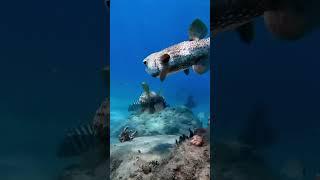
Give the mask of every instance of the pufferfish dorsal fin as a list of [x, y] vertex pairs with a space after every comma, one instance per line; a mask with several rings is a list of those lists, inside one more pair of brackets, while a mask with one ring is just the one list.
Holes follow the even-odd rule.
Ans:
[[189, 28], [189, 40], [197, 40], [202, 39], [207, 35], [208, 31], [208, 30], [205, 24], [199, 19], [195, 19], [192, 23]]

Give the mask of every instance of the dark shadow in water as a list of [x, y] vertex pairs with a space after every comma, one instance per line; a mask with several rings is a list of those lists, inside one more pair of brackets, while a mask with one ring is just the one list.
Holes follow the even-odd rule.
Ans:
[[239, 137], [240, 142], [255, 148], [256, 149], [264, 148], [269, 146], [275, 143], [276, 139], [276, 133], [274, 129], [272, 128], [270, 123], [269, 116], [270, 111], [268, 105], [262, 101], [257, 101], [253, 107], [252, 111], [248, 115], [247, 121], [244, 128], [240, 134]]

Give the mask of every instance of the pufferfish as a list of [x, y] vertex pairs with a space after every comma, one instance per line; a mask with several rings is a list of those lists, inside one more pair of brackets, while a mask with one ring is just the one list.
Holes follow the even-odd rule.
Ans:
[[208, 30], [204, 23], [201, 20], [197, 19], [191, 23], [189, 30], [189, 40], [178, 43], [162, 50], [151, 54], [144, 59], [143, 62], [145, 64], [147, 73], [154, 77], [159, 77], [161, 81], [164, 81], [167, 76], [173, 73], [183, 71], [188, 76], [190, 66], [196, 73], [201, 74], [207, 72], [210, 68], [209, 58], [210, 46], [210, 38], [205, 38], [208, 32]]

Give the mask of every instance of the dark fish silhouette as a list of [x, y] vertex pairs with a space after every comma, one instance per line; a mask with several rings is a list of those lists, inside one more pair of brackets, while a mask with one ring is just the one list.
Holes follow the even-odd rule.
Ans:
[[105, 0], [105, 5], [109, 10], [110, 8], [110, 0]]
[[94, 148], [99, 144], [99, 138], [96, 134], [91, 123], [87, 123], [89, 124], [82, 125], [76, 128], [73, 128], [67, 131], [66, 135], [62, 142], [59, 146], [58, 151], [57, 153], [58, 157], [68, 157], [77, 156]]
[[99, 148], [101, 147], [104, 152], [109, 144], [109, 120], [110, 116], [109, 111], [109, 97], [100, 106], [96, 112], [94, 117], [92, 121], [83, 124], [78, 126], [78, 127], [67, 130], [64, 138], [58, 146], [58, 150], [57, 155], [59, 157], [65, 157], [63, 158], [69, 157], [78, 156], [95, 148]]
[[267, 29], [277, 38], [288, 40], [296, 40], [302, 37], [313, 28], [319, 25], [320, 19], [320, 13], [316, 7], [320, 7], [320, 2], [315, 0], [217, 0], [213, 3], [211, 3], [211, 24], [210, 28], [213, 36], [221, 32], [231, 30], [236, 30], [239, 34], [241, 39], [246, 42], [251, 42], [254, 37], [254, 31], [253, 20], [257, 17], [263, 17]]

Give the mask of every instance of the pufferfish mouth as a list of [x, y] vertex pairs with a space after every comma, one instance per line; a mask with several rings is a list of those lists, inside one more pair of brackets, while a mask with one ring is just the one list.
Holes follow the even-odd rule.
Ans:
[[150, 75], [153, 77], [158, 77], [160, 73], [157, 69], [151, 70], [153, 69], [146, 68], [145, 71]]

